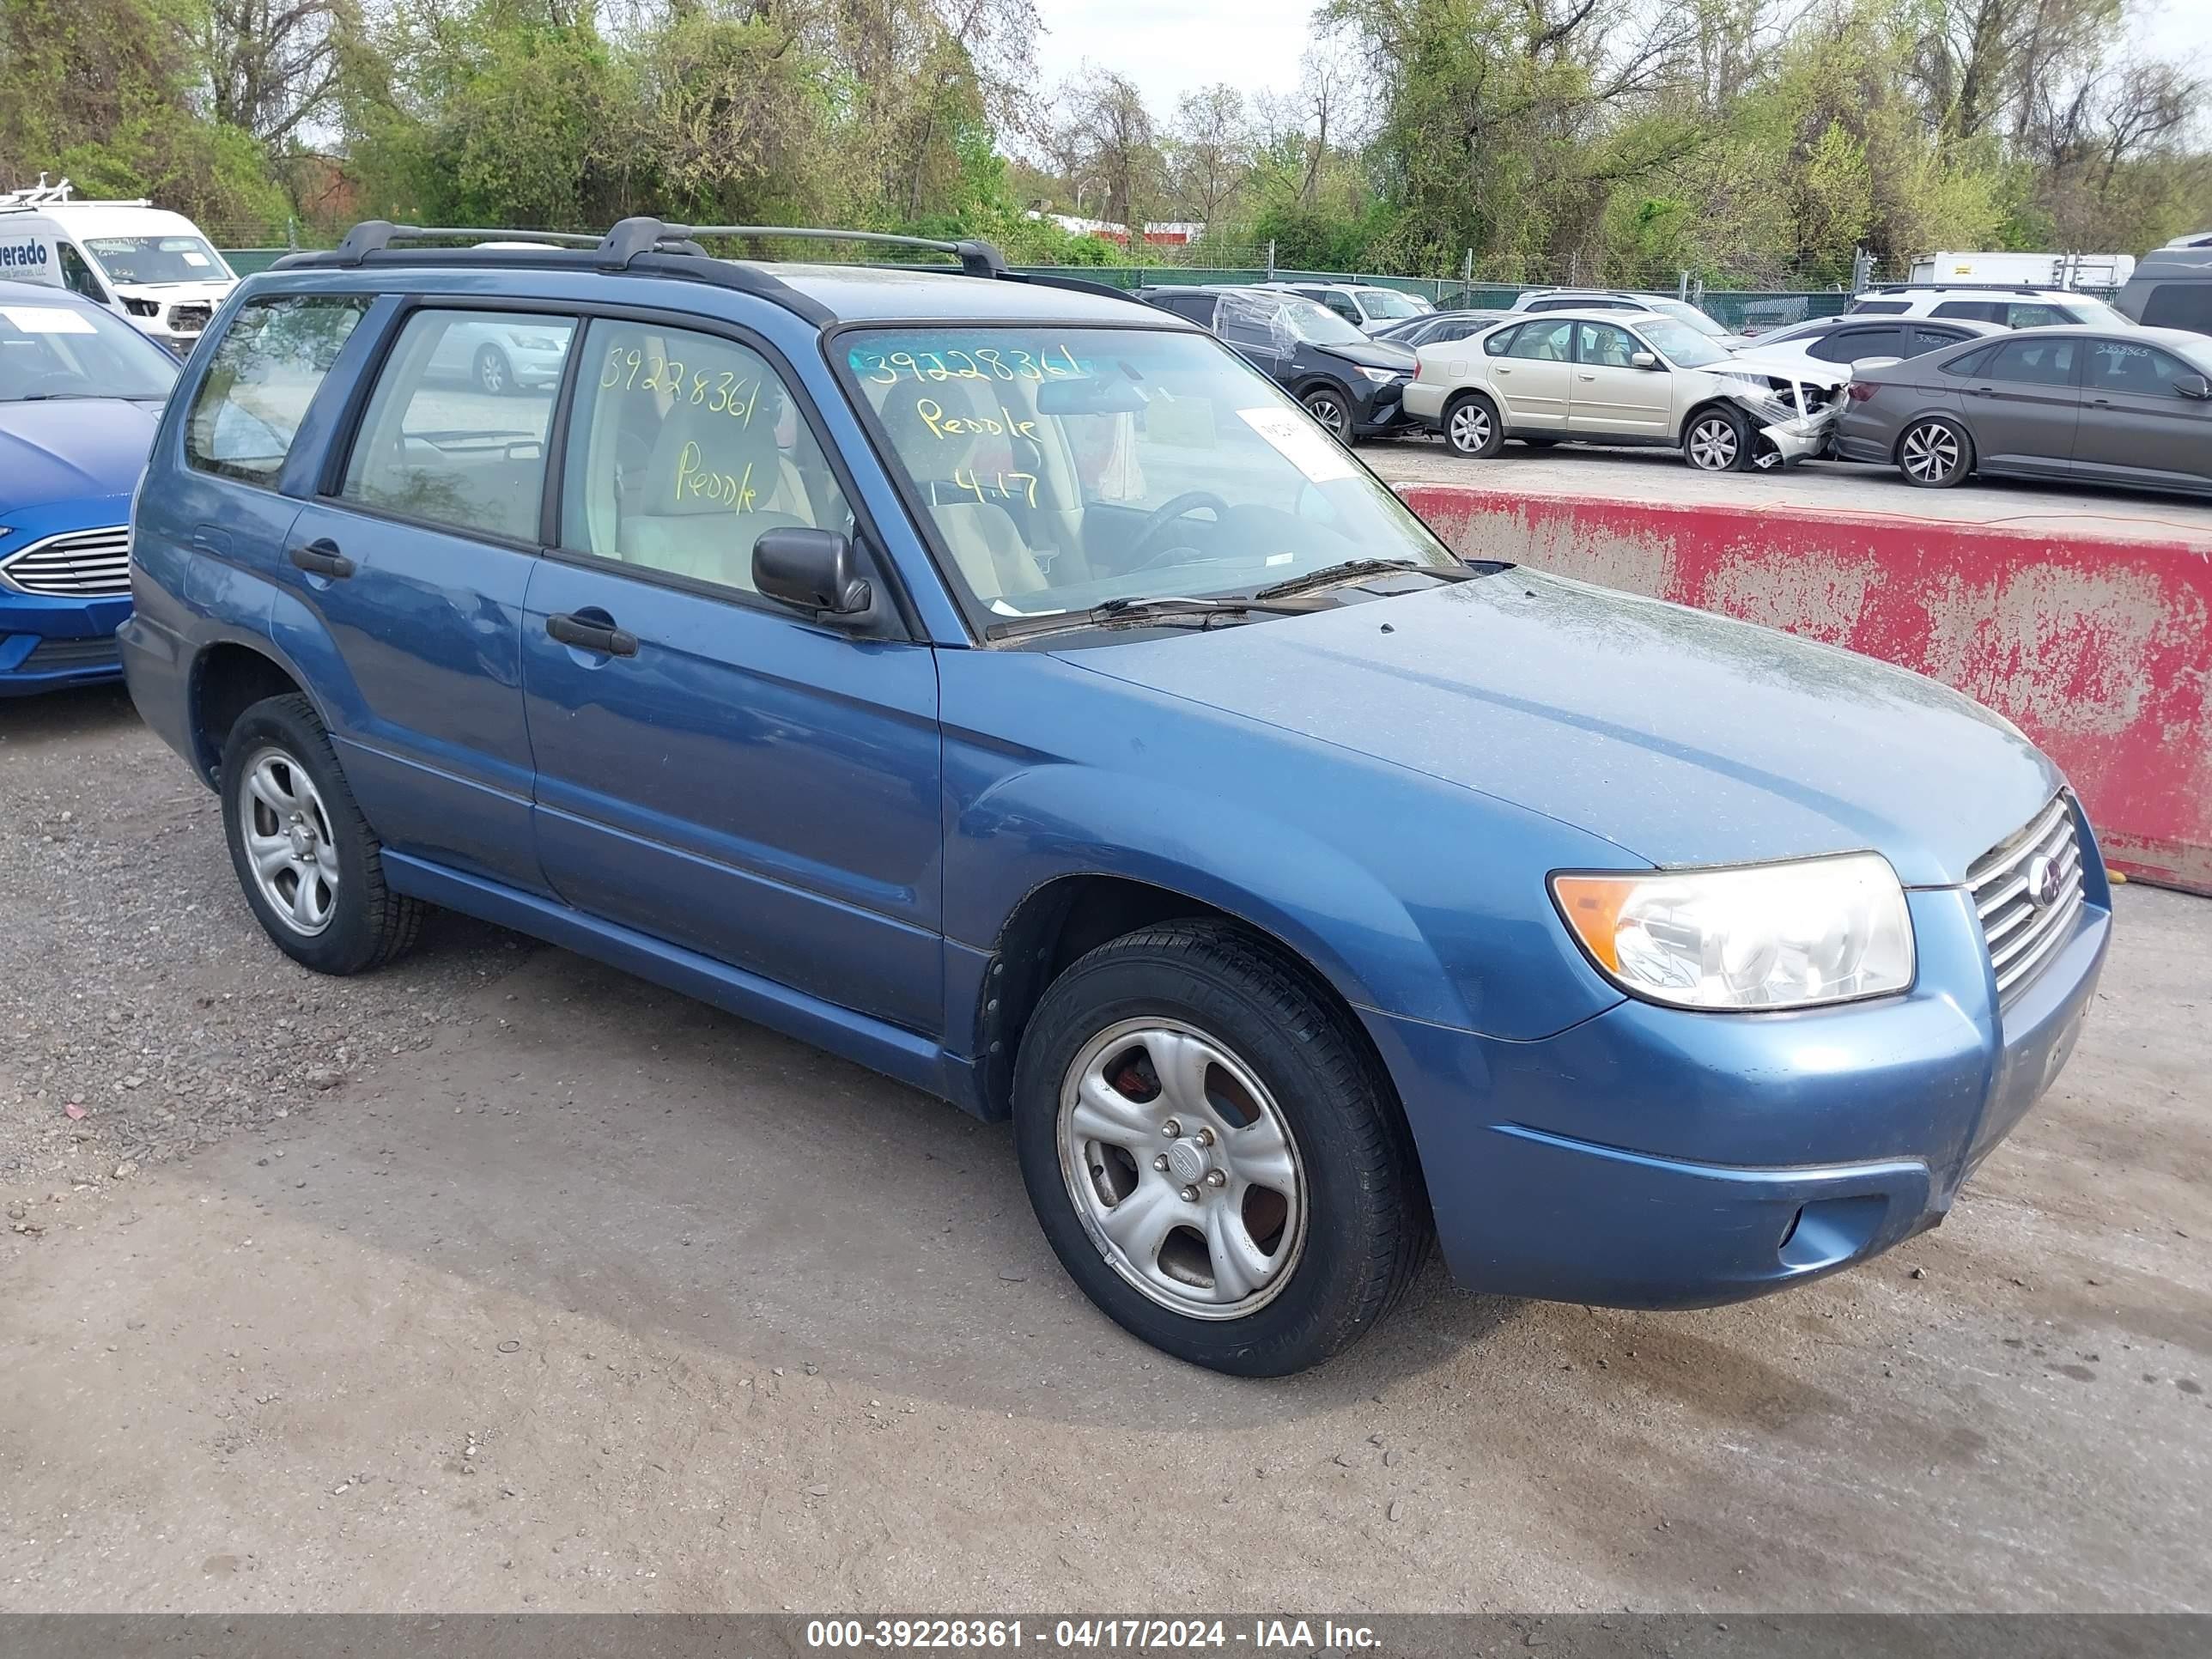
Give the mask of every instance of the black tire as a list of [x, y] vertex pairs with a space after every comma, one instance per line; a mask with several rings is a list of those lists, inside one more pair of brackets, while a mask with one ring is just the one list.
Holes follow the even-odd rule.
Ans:
[[1340, 441], [1348, 447], [1353, 440], [1353, 419], [1351, 404], [1345, 394], [1334, 386], [1323, 385], [1308, 388], [1301, 398], [1302, 405]]
[[501, 396], [509, 394], [516, 389], [513, 368], [508, 359], [497, 347], [487, 344], [477, 349], [472, 366], [472, 377], [477, 389], [489, 395]]
[[1911, 486], [1926, 489], [1952, 488], [1964, 483], [1974, 471], [1975, 450], [1970, 435], [1955, 422], [1941, 417], [1930, 417], [1911, 422], [1900, 434], [1894, 456], [1901, 477]]
[[[1176, 1358], [1215, 1370], [1250, 1377], [1289, 1375], [1323, 1361], [1365, 1334], [1402, 1296], [1431, 1247], [1433, 1224], [1411, 1138], [1387, 1082], [1341, 1018], [1267, 945], [1230, 924], [1194, 920], [1159, 925], [1099, 946], [1069, 967], [1047, 990], [1024, 1036], [1014, 1081], [1014, 1134], [1025, 1184], [1040, 1224], [1066, 1272], [1100, 1309], [1133, 1334]], [[1175, 1311], [1127, 1279], [1095, 1239], [1061, 1160], [1061, 1096], [1070, 1069], [1098, 1039], [1125, 1022], [1149, 1019], [1177, 1023], [1228, 1048], [1271, 1096], [1300, 1165], [1302, 1229], [1297, 1254], [1267, 1299], [1243, 1316], [1206, 1318]]]
[[1499, 453], [1505, 436], [1501, 416], [1494, 402], [1481, 393], [1466, 392], [1453, 398], [1445, 408], [1442, 427], [1448, 447], [1455, 453], [1468, 459], [1487, 459]]
[[[414, 945], [426, 908], [420, 902], [390, 892], [382, 871], [380, 844], [357, 806], [321, 721], [305, 696], [289, 694], [258, 702], [244, 710], [224, 742], [219, 781], [226, 838], [246, 902], [276, 944], [295, 960], [317, 971], [338, 975], [356, 974], [393, 960]], [[314, 890], [328, 896], [327, 916], [313, 932], [277, 907], [248, 852], [248, 799], [255, 800], [252, 832], [265, 841], [286, 835], [285, 814], [252, 794], [251, 775], [266, 761], [289, 783], [294, 799], [307, 806], [302, 813], [309, 847], [334, 854], [337, 880]], [[296, 896], [302, 878], [291, 872], [291, 890]], [[280, 896], [287, 872], [279, 872], [275, 878]], [[306, 789], [289, 769], [304, 775]]]
[[1695, 470], [1716, 472], [1750, 470], [1753, 464], [1753, 436], [1748, 419], [1741, 411], [1728, 405], [1714, 404], [1695, 410], [1685, 426], [1681, 448], [1686, 461]]

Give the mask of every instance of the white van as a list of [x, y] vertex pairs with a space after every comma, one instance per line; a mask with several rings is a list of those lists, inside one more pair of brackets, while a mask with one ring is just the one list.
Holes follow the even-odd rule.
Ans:
[[238, 278], [195, 225], [183, 216], [151, 207], [147, 202], [91, 202], [70, 199], [67, 182], [0, 196], [0, 280], [42, 282], [67, 288], [131, 322], [180, 356], [190, 350]]

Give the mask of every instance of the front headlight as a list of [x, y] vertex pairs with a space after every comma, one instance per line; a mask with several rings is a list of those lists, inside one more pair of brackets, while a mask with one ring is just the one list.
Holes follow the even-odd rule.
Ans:
[[1369, 380], [1377, 384], [1387, 384], [1405, 375], [1405, 371], [1389, 368], [1382, 368], [1355, 365], [1358, 373]]
[[1905, 991], [1912, 982], [1916, 963], [1911, 921], [1901, 885], [1885, 858], [1869, 853], [1767, 866], [1629, 874], [1559, 873], [1550, 879], [1555, 902], [1571, 930], [1607, 978], [1632, 994], [1663, 1005], [1705, 1010], [1775, 1010], [1845, 1001]]

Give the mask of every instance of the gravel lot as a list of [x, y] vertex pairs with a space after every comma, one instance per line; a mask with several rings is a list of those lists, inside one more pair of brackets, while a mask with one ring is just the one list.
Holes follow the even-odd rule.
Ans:
[[1662, 1317], [1474, 1297], [1429, 1273], [1398, 1318], [1337, 1364], [1279, 1385], [1238, 1384], [1164, 1362], [1096, 1316], [1059, 1273], [1026, 1212], [1007, 1136], [838, 1061], [563, 953], [451, 919], [395, 969], [341, 983], [294, 969], [252, 927], [221, 848], [216, 806], [113, 693], [0, 707], [0, 1186], [13, 1230], [0, 1232], [0, 1608], [25, 1609], [2212, 1609], [2212, 904], [2129, 887], [2101, 1004], [2056, 1092], [1986, 1166], [1948, 1224], [1865, 1269], [1743, 1308]]

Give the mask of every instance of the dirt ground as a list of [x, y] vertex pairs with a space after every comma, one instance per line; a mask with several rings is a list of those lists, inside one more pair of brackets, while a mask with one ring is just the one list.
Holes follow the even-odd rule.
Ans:
[[449, 921], [404, 964], [342, 985], [291, 967], [252, 927], [221, 847], [216, 806], [112, 693], [0, 708], [0, 1607], [9, 1610], [1007, 1609], [2205, 1609], [2212, 1607], [2212, 903], [2128, 887], [2100, 1006], [2056, 1091], [1984, 1168], [1947, 1225], [1862, 1270], [1770, 1300], [1709, 1314], [1644, 1316], [1468, 1296], [1431, 1267], [1409, 1307], [1340, 1362], [1284, 1384], [1237, 1383], [1161, 1359], [1096, 1316], [1059, 1273], [1026, 1211], [1007, 1133], [744, 1023], [547, 947]]

